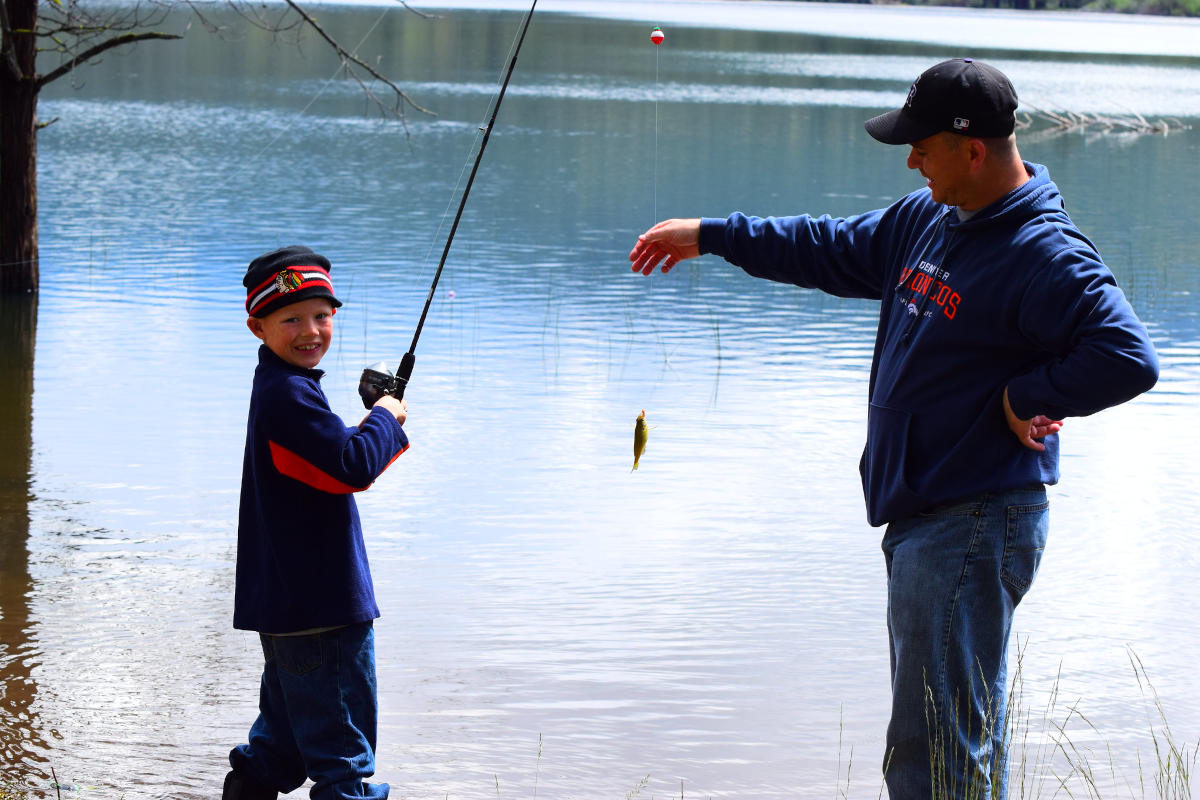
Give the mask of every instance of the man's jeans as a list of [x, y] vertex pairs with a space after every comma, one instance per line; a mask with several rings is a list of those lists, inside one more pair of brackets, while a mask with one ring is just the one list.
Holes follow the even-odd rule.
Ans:
[[296, 789], [310, 776], [314, 782], [309, 796], [315, 800], [341, 800], [345, 798], [387, 798], [388, 784], [366, 784], [363, 779], [374, 774], [377, 712], [373, 625], [368, 622], [301, 636], [260, 636], [265, 658], [260, 693], [260, 714], [250, 731], [248, 744], [240, 745], [229, 754], [232, 770], [248, 784], [283, 793]]
[[893, 702], [885, 756], [885, 778], [891, 800], [974, 797], [1002, 800], [1006, 795], [1007, 650], [1013, 612], [1035, 577], [1048, 534], [1048, 504], [1044, 486], [982, 494], [889, 524], [882, 543], [888, 574], [888, 611]]

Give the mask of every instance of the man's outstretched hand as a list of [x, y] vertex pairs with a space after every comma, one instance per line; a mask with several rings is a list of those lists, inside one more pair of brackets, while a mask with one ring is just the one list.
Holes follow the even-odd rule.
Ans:
[[633, 272], [639, 272], [647, 276], [651, 275], [657, 265], [661, 262], [663, 274], [667, 273], [680, 261], [700, 256], [698, 245], [700, 224], [699, 217], [689, 219], [671, 219], [660, 222], [641, 235], [629, 255]]

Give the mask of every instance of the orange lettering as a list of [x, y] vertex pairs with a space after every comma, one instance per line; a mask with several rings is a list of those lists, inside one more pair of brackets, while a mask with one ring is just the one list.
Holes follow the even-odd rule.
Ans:
[[956, 292], [952, 292], [944, 309], [944, 312], [948, 318], [953, 319], [957, 311], [957, 306], [961, 299], [960, 295]]

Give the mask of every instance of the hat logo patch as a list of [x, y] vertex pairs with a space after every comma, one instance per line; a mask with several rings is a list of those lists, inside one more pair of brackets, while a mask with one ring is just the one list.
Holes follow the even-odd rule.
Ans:
[[302, 278], [300, 274], [290, 269], [285, 269], [276, 274], [275, 281], [275, 287], [278, 292], [282, 294], [289, 293], [301, 287], [302, 282]]
[[910, 88], [905, 102], [905, 106], [910, 108], [920, 81], [920, 76], [914, 81]]
[[970, 119], [960, 118], [956, 117], [953, 122], [953, 127], [957, 130], [964, 130], [968, 129], [970, 125]]

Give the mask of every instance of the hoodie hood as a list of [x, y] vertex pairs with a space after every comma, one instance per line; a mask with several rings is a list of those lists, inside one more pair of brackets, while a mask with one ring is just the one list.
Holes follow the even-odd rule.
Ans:
[[987, 228], [999, 224], [1024, 221], [1032, 216], [1047, 213], [1065, 213], [1065, 204], [1056, 184], [1050, 178], [1048, 170], [1045, 166], [1029, 162], [1023, 162], [1030, 177], [1025, 183], [977, 212], [968, 219], [960, 221], [955, 215], [950, 218], [950, 227], [964, 233]]

